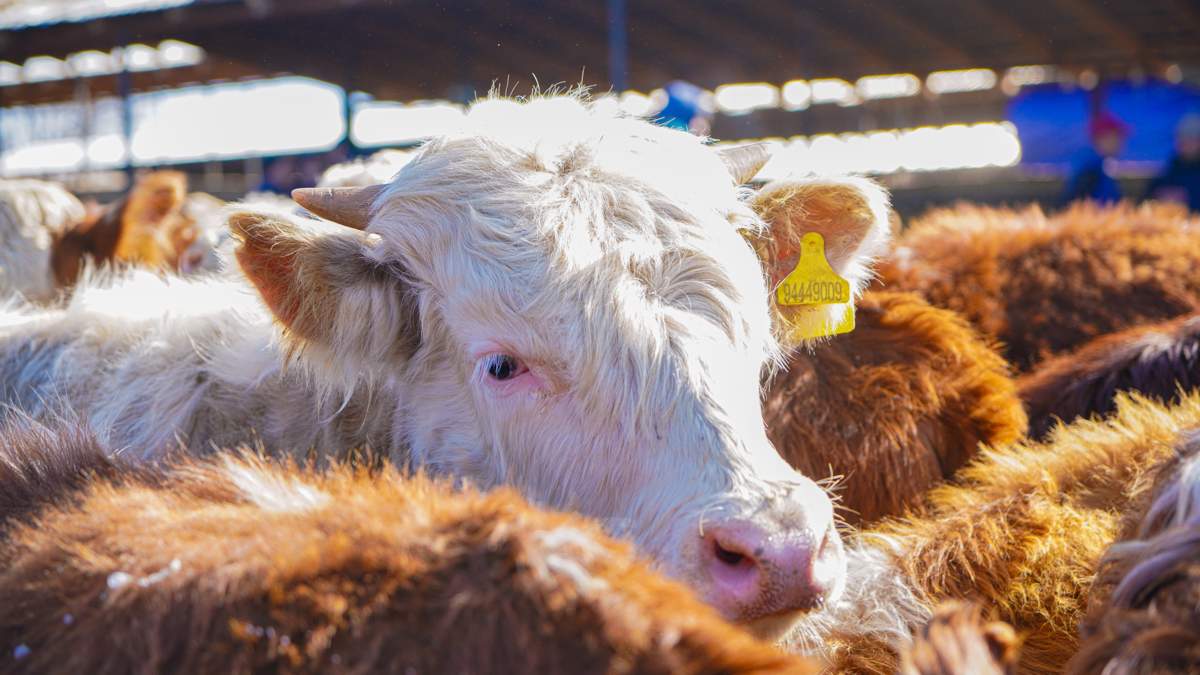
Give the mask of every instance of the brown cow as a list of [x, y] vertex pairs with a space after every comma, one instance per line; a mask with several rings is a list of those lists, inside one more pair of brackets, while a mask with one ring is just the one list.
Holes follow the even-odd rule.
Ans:
[[1038, 437], [1046, 435], [1059, 423], [1094, 414], [1106, 414], [1114, 409], [1117, 391], [1135, 391], [1156, 399], [1168, 401], [1177, 400], [1180, 392], [1200, 387], [1200, 314], [1192, 314], [1165, 322], [1132, 328], [1096, 339], [1073, 352], [1050, 359], [1017, 382], [1030, 422], [1030, 433]]
[[1139, 484], [1134, 501], [1141, 504], [1126, 520], [1120, 540], [1104, 556], [1089, 600], [1088, 614], [1081, 627], [1082, 647], [1068, 665], [1067, 673], [1171, 673], [1200, 672], [1200, 434], [1194, 432], [1177, 447], [1177, 455], [1159, 470], [1156, 479]]
[[142, 177], [122, 199], [95, 211], [83, 223], [63, 231], [55, 242], [51, 256], [51, 263], [56, 283], [61, 287], [71, 286], [77, 280], [86, 260], [96, 263], [119, 262], [155, 269], [176, 269], [182, 252], [198, 237], [195, 226], [183, 211], [187, 195], [187, 180], [184, 174], [174, 171], [156, 171]]
[[1022, 672], [1058, 673], [1079, 648], [1078, 623], [1083, 619], [1090, 586], [1106, 549], [1121, 531], [1121, 514], [1137, 512], [1143, 502], [1136, 487], [1149, 483], [1163, 464], [1173, 460], [1179, 448], [1193, 443], [1200, 424], [1200, 393], [1187, 395], [1173, 406], [1121, 394], [1114, 417], [1104, 420], [1077, 420], [1044, 443], [1026, 442], [984, 452], [958, 474], [955, 482], [932, 490], [924, 501], [922, 514], [882, 523], [848, 543], [849, 573], [846, 596], [827, 613], [809, 618], [791, 638], [799, 646], [824, 654], [836, 668], [857, 672], [886, 673], [898, 668], [900, 654], [915, 628], [927, 622], [935, 606], [949, 599], [975, 599], [1024, 636], [1019, 665]]
[[661, 578], [594, 524], [579, 517], [535, 510], [510, 490], [453, 492], [446, 484], [384, 468], [375, 472], [342, 464], [324, 472], [230, 454], [211, 461], [183, 461], [162, 468], [128, 467], [106, 456], [87, 434], [72, 428], [57, 432], [35, 427], [0, 434], [0, 517], [7, 516], [0, 542], [0, 665], [5, 673], [439, 673], [813, 673], [807, 662], [784, 654], [727, 623], [683, 586]]
[[1049, 217], [1035, 206], [1020, 211], [970, 206], [935, 211], [916, 222], [899, 240], [892, 256], [880, 265], [880, 278], [887, 289], [918, 292], [933, 304], [960, 312], [982, 331], [1003, 341], [1006, 355], [1020, 371], [1027, 371], [1044, 358], [1077, 348], [1093, 338], [1136, 325], [1168, 319], [1200, 309], [1200, 225], [1179, 206], [1162, 204], [1102, 206], [1082, 203]]
[[837, 488], [845, 518], [851, 523], [868, 522], [916, 505], [922, 494], [954, 473], [974, 455], [979, 444], [1000, 445], [1016, 441], [1025, 434], [1026, 419], [1007, 364], [992, 345], [955, 313], [935, 308], [910, 293], [871, 292], [859, 302], [856, 330], [794, 354], [786, 370], [775, 376], [763, 407], [769, 435], [778, 450], [796, 468], [807, 476], [841, 476]]

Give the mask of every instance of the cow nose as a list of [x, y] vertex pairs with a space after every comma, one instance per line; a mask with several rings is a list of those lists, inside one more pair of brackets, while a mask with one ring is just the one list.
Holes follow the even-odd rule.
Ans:
[[832, 524], [817, 533], [807, 529], [770, 531], [752, 521], [729, 521], [708, 527], [703, 541], [702, 560], [709, 583], [709, 601], [733, 621], [752, 624], [769, 617], [783, 617], [821, 608], [840, 585], [845, 571], [845, 561], [840, 538]]

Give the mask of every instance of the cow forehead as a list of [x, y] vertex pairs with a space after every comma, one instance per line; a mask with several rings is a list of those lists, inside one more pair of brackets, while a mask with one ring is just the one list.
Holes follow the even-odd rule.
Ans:
[[[702, 140], [688, 134], [600, 111], [571, 96], [494, 106], [486, 125], [432, 141], [393, 179], [371, 229], [388, 239], [403, 240], [407, 258], [420, 257], [432, 285], [461, 310], [455, 323], [493, 323], [499, 333], [529, 333], [533, 339], [592, 322], [611, 344], [614, 331], [622, 331], [635, 342], [656, 334], [659, 340], [689, 332], [677, 322], [664, 321], [666, 310], [692, 312], [717, 325], [733, 342], [770, 339], [761, 266], [736, 229], [760, 225], [741, 198], [723, 162]], [[520, 317], [537, 321], [522, 327]]]
[[716, 151], [693, 135], [606, 111], [576, 97], [544, 97], [523, 103], [489, 100], [478, 103], [488, 114], [467, 114], [468, 123], [461, 131], [433, 139], [396, 176], [391, 193], [467, 204], [501, 218], [514, 218], [521, 211], [561, 213], [560, 218], [534, 217], [525, 219], [538, 224], [549, 223], [559, 231], [581, 222], [568, 216], [573, 213], [612, 225], [619, 222], [635, 229], [648, 226], [664, 211], [672, 211], [670, 220], [682, 221], [747, 215], [732, 178]]
[[395, 211], [393, 219], [375, 219], [374, 231], [393, 229], [400, 238], [411, 238], [415, 229], [425, 231], [426, 238], [440, 240], [441, 246], [421, 246], [422, 253], [466, 251], [483, 267], [492, 262], [521, 274], [581, 272], [604, 262], [637, 271], [695, 251], [716, 267], [746, 263], [746, 247], [735, 231], [760, 226], [757, 217], [741, 199], [720, 159], [709, 149], [690, 141], [656, 144], [640, 138], [641, 152], [630, 151], [605, 159], [607, 141], [582, 139], [550, 155], [540, 146], [525, 148], [504, 145], [485, 135], [433, 141], [423, 154], [404, 168], [389, 187], [382, 212]]
[[457, 229], [460, 240], [449, 246], [437, 272], [439, 290], [466, 321], [481, 319], [495, 323], [502, 334], [528, 320], [531, 332], [561, 333], [564, 327], [590, 323], [637, 336], [688, 333], [679, 327], [696, 325], [679, 319], [680, 314], [699, 315], [730, 342], [738, 343], [752, 338], [752, 322], [768, 333], [767, 295], [761, 265], [751, 248], [726, 221], [674, 222], [660, 218], [658, 223], [634, 225], [613, 214], [563, 211], [552, 207], [539, 214], [546, 222], [508, 221], [475, 213], [480, 222]]

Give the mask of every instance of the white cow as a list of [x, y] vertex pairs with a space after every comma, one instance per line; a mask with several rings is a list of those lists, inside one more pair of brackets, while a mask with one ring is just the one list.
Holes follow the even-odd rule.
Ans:
[[65, 232], [85, 219], [85, 207], [76, 197], [57, 184], [34, 180], [0, 180], [0, 297], [18, 294], [29, 300], [44, 301], [53, 299], [58, 289], [51, 263], [52, 251], [55, 241]]
[[[0, 314], [0, 374], [10, 386], [9, 401], [41, 417], [66, 404], [80, 410], [109, 444], [152, 459], [181, 439], [192, 452], [256, 440], [273, 449], [329, 455], [367, 444], [415, 467], [487, 486], [510, 484], [541, 504], [598, 517], [731, 617], [772, 635], [841, 592], [846, 564], [829, 497], [813, 481], [791, 470], [767, 440], [760, 405], [760, 377], [779, 357], [765, 279], [770, 277], [745, 236], [771, 236], [768, 228], [818, 230], [826, 236], [831, 265], [861, 291], [869, 259], [888, 239], [886, 197], [866, 180], [767, 186], [760, 199], [738, 186], [766, 159], [753, 150], [719, 152], [694, 136], [600, 110], [576, 96], [507, 101], [481, 125], [431, 141], [386, 186], [298, 191], [297, 201], [328, 220], [310, 220], [284, 212], [238, 209], [228, 217], [244, 279], [165, 280], [145, 274], [85, 284], [65, 308]], [[836, 324], [838, 308], [817, 318]]]

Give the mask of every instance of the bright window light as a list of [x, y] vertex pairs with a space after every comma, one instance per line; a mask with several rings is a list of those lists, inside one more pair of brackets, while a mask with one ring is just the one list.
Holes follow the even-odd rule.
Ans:
[[106, 134], [89, 140], [87, 150], [87, 157], [89, 165], [93, 168], [112, 168], [124, 166], [127, 151], [123, 137], [119, 134]]
[[621, 110], [629, 115], [637, 117], [647, 117], [657, 112], [662, 108], [657, 107], [652, 97], [641, 92], [633, 90], [628, 90], [621, 93], [619, 101]]
[[167, 161], [181, 161], [326, 150], [339, 143], [345, 131], [342, 114], [343, 98], [340, 88], [308, 78], [289, 77], [271, 80], [197, 87], [156, 94], [154, 113], [139, 121], [132, 142], [133, 160], [140, 165]]
[[1020, 86], [1040, 84], [1052, 81], [1055, 76], [1055, 70], [1052, 66], [1040, 65], [1032, 65], [1028, 66], [1020, 66], [1009, 68], [1006, 72], [1005, 79], [1012, 81], [1016, 85]]
[[[650, 111], [649, 115], [654, 115], [663, 110], [667, 105], [669, 101], [669, 96], [666, 90], [662, 88], [656, 88], [650, 92], [648, 96], [650, 103]], [[711, 100], [709, 103], [711, 108]]]
[[[830, 175], [853, 173], [888, 174], [900, 171], [929, 171], [1013, 166], [1020, 161], [1021, 149], [1015, 128], [1009, 122], [986, 122], [972, 125], [957, 124], [939, 127], [929, 126], [900, 130], [879, 130], [862, 133], [821, 134], [808, 138], [797, 135], [786, 142], [776, 143], [770, 159], [758, 176], [761, 180], [772, 180], [789, 176]], [[752, 142], [745, 140], [730, 144]]]
[[0, 61], [0, 86], [9, 86], [19, 84], [22, 80], [22, 67], [12, 62], [4, 61]]
[[351, 127], [352, 137], [356, 144], [367, 147], [389, 145], [401, 145], [415, 143], [436, 135], [447, 133], [461, 126], [464, 118], [464, 107], [447, 101], [427, 101], [405, 105], [397, 103], [373, 103], [359, 106], [355, 111]]
[[988, 90], [996, 86], [997, 78], [994, 70], [983, 68], [973, 69], [938, 71], [931, 73], [926, 79], [926, 86], [933, 94], [939, 94]]
[[113, 15], [150, 9], [159, 10], [191, 4], [196, 0], [76, 0], [51, 2], [44, 0], [40, 2], [0, 2], [0, 30], [20, 27], [54, 21], [79, 22]]
[[77, 170], [82, 167], [84, 155], [82, 143], [77, 139], [70, 140], [43, 142], [25, 146], [6, 152], [0, 164], [6, 175], [17, 175], [47, 172], [65, 172]]
[[810, 139], [808, 157], [814, 171], [820, 173], [840, 174], [845, 173], [850, 169], [846, 160], [846, 141], [842, 135], [826, 134], [813, 135]]
[[976, 124], [971, 127], [975, 135], [975, 142], [979, 147], [979, 151], [987, 157], [987, 164], [991, 166], [1014, 166], [1021, 160], [1021, 147], [1015, 125], [1007, 121], [997, 123], [982, 123]]
[[74, 75], [82, 77], [91, 77], [112, 74], [119, 70], [116, 62], [109, 53], [93, 50], [89, 50], [70, 55], [66, 59], [70, 69]]
[[859, 101], [854, 88], [850, 83], [844, 80], [835, 78], [814, 79], [810, 82], [812, 93], [812, 104], [834, 103], [844, 106], [856, 105]]
[[852, 150], [857, 165], [855, 171], [860, 172], [878, 174], [887, 174], [897, 172], [902, 165], [902, 158], [900, 153], [899, 134], [894, 131], [888, 130], [868, 133], [861, 136], [861, 140], [853, 146]]
[[143, 44], [134, 44], [126, 46], [122, 50], [122, 56], [125, 66], [131, 71], [147, 71], [157, 69], [159, 56], [158, 50]]
[[804, 176], [808, 163], [806, 156], [808, 149], [807, 139], [801, 136], [796, 136], [787, 141], [775, 144], [767, 162], [760, 171], [757, 178], [761, 180], [773, 180], [790, 176]]
[[201, 63], [205, 57], [205, 53], [203, 49], [195, 45], [177, 40], [165, 40], [158, 45], [159, 59], [164, 67], [174, 67], [191, 66]]
[[908, 97], [915, 95], [920, 92], [921, 84], [920, 79], [912, 74], [894, 74], [892, 75], [877, 75], [862, 77], [856, 83], [857, 94], [864, 100]]
[[743, 83], [722, 85], [716, 88], [714, 92], [715, 104], [718, 111], [730, 115], [746, 114], [755, 110], [778, 107], [780, 98], [779, 89], [774, 85], [768, 83], [758, 82], [756, 83]]
[[784, 84], [781, 89], [782, 101], [782, 105], [785, 110], [794, 111], [803, 110], [808, 108], [812, 102], [812, 88], [808, 82], [804, 80], [793, 80]]
[[1005, 94], [1012, 96], [1016, 95], [1023, 86], [1035, 85], [1053, 81], [1057, 75], [1053, 66], [1031, 65], [1013, 67], [1008, 69], [1001, 81], [1001, 87]]
[[68, 76], [68, 70], [65, 62], [56, 58], [48, 56], [35, 56], [25, 61], [23, 72], [23, 81], [28, 82], [43, 82], [63, 79]]

